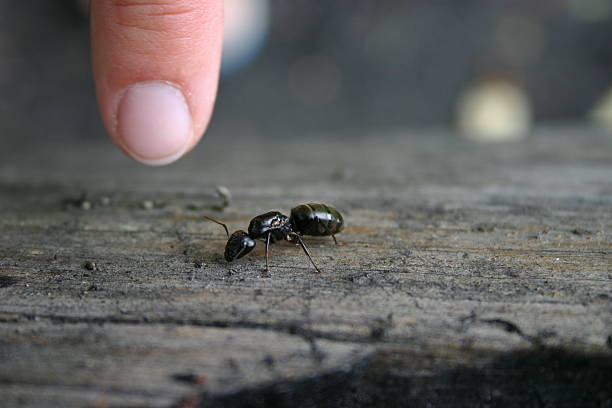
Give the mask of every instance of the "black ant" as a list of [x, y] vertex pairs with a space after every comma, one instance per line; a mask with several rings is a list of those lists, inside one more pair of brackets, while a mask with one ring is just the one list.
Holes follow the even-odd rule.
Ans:
[[264, 240], [266, 244], [265, 251], [266, 267], [265, 271], [268, 271], [268, 249], [270, 244], [281, 240], [285, 240], [299, 244], [318, 273], [321, 272], [312, 259], [308, 250], [301, 238], [302, 235], [319, 236], [331, 236], [337, 245], [335, 235], [342, 231], [344, 223], [342, 215], [334, 207], [319, 203], [308, 203], [299, 205], [291, 209], [290, 218], [277, 211], [272, 211], [255, 217], [249, 222], [248, 233], [242, 230], [237, 231], [230, 235], [227, 226], [218, 220], [205, 216], [209, 220], [223, 226], [229, 238], [225, 248], [224, 256], [226, 261], [230, 262], [240, 258], [252, 251], [256, 243], [256, 239]]

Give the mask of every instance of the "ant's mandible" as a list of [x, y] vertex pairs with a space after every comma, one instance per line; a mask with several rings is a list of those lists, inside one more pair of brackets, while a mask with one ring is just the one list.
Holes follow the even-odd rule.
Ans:
[[320, 273], [301, 237], [302, 235], [319, 236], [331, 236], [337, 245], [335, 235], [342, 231], [344, 224], [343, 218], [339, 211], [329, 205], [318, 203], [308, 203], [295, 206], [288, 217], [277, 211], [271, 211], [254, 217], [250, 222], [247, 232], [240, 230], [230, 235], [227, 226], [223, 223], [206, 215], [205, 218], [223, 226], [229, 238], [225, 248], [224, 256], [226, 261], [230, 262], [240, 258], [252, 251], [256, 243], [255, 239], [260, 239], [266, 242], [265, 250], [266, 272], [268, 269], [268, 253], [269, 245], [277, 241], [284, 240], [291, 242], [297, 242], [306, 254], [316, 271]]

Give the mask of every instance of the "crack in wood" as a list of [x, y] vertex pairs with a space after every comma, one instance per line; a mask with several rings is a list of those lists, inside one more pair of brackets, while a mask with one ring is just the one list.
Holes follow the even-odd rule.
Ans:
[[320, 339], [350, 343], [371, 344], [379, 342], [370, 337], [351, 334], [335, 334], [309, 329], [300, 324], [282, 323], [274, 324], [249, 321], [226, 321], [214, 320], [151, 318], [147, 317], [140, 318], [98, 317], [84, 317], [18, 313], [0, 314], [0, 323], [9, 323], [18, 324], [23, 320], [36, 321], [47, 320], [56, 324], [85, 324], [102, 325], [106, 324], [133, 325], [162, 325], [185, 326], [238, 329], [252, 329], [272, 331], [301, 337], [310, 345], [314, 354], [318, 353], [314, 339]]

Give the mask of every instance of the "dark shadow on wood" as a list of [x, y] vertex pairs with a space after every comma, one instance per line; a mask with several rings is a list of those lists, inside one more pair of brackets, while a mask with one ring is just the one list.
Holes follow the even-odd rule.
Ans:
[[0, 288], [3, 288], [11, 286], [16, 284], [17, 282], [18, 284], [18, 279], [15, 278], [10, 276], [0, 275]]
[[499, 407], [612, 407], [612, 354], [601, 352], [575, 352], [560, 348], [536, 348], [503, 354], [483, 364], [477, 357], [452, 369], [436, 369], [435, 365], [448, 366], [444, 361], [436, 361], [436, 356], [422, 357], [415, 353], [413, 361], [401, 352], [382, 353], [368, 364], [357, 365], [351, 372], [337, 372], [289, 383], [278, 383], [223, 396], [202, 398], [197, 406], [213, 408], [222, 407], [240, 408], [253, 407]]

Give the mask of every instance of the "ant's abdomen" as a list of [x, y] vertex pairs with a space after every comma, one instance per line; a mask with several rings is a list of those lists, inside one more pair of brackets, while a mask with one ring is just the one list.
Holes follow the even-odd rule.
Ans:
[[343, 218], [339, 211], [332, 206], [320, 203], [308, 203], [296, 206], [291, 210], [290, 219], [293, 227], [295, 231], [303, 235], [320, 236], [325, 236], [334, 235], [341, 232], [344, 223]]

